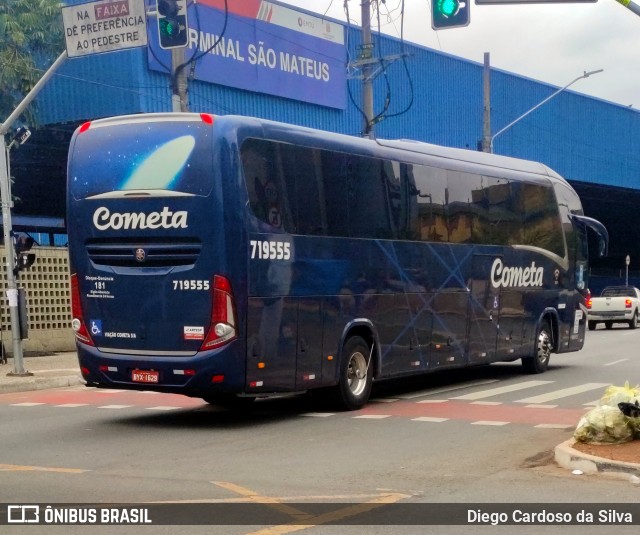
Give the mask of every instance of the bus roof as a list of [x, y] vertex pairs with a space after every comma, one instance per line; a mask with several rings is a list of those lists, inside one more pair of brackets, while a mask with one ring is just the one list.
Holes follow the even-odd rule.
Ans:
[[232, 129], [237, 129], [243, 127], [259, 129], [262, 136], [288, 142], [305, 138], [307, 143], [326, 148], [348, 148], [370, 154], [388, 151], [385, 157], [390, 157], [390, 153], [399, 151], [419, 157], [428, 157], [496, 168], [549, 178], [566, 183], [563, 177], [547, 166], [539, 162], [459, 148], [446, 147], [419, 141], [404, 139], [391, 140], [383, 139], [370, 139], [253, 117], [237, 115], [215, 115], [199, 113], [152, 113], [118, 116], [91, 121], [91, 127], [100, 127], [109, 125], [169, 121], [202, 121], [205, 116]]

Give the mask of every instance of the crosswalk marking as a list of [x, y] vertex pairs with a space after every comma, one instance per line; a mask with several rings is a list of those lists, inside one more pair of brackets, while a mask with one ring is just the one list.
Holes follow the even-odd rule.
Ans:
[[471, 422], [471, 425], [475, 425], [494, 426], [502, 426], [507, 425], [511, 422], [499, 421], [474, 421], [476, 422]]
[[554, 391], [540, 395], [526, 398], [514, 401], [517, 403], [540, 404], [593, 390], [600, 389], [604, 387], [610, 386], [610, 383], [587, 383], [580, 385]]
[[526, 381], [507, 386], [494, 388], [451, 398], [451, 399], [473, 401], [508, 393], [553, 383], [553, 381], [535, 380]]
[[414, 399], [419, 397], [423, 397], [433, 395], [464, 389], [475, 386], [479, 386], [499, 382], [499, 379], [489, 379], [485, 380], [481, 380], [465, 382], [452, 387], [448, 387], [444, 388], [420, 391], [409, 395], [401, 396], [401, 399], [408, 400]]

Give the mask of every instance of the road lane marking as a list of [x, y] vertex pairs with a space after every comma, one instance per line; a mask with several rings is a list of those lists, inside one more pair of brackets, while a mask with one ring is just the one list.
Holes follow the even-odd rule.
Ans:
[[[409, 495], [397, 493], [390, 493], [378, 495], [366, 502], [354, 504], [347, 504], [343, 507], [334, 511], [318, 515], [313, 515], [283, 502], [283, 498], [265, 496], [245, 487], [228, 482], [212, 481], [213, 484], [247, 498], [252, 502], [263, 504], [292, 517], [292, 522], [277, 526], [273, 526], [249, 533], [244, 535], [282, 535], [311, 528], [328, 523], [337, 521], [371, 511], [384, 505], [391, 504], [410, 497]], [[336, 500], [339, 497], [327, 497]], [[298, 524], [302, 520], [306, 524]]]
[[404, 396], [400, 396], [400, 399], [407, 400], [428, 396], [464, 389], [475, 386], [480, 386], [493, 383], [499, 382], [499, 379], [489, 379], [487, 380], [481, 380], [465, 382], [455, 386], [444, 388], [434, 389], [421, 391], [413, 394]]
[[602, 365], [606, 366], [611, 366], [619, 364], [625, 362], [629, 361], [628, 357], [623, 359], [618, 360], [611, 362], [609, 362]]
[[507, 425], [511, 422], [499, 421], [474, 421], [476, 422], [471, 422], [471, 425], [496, 426], [502, 426]]
[[122, 409], [126, 408], [133, 407], [133, 405], [107, 405], [103, 406], [99, 406], [96, 408], [105, 409]]
[[577, 386], [554, 391], [544, 394], [515, 401], [516, 403], [539, 404], [543, 404], [547, 402], [598, 389], [605, 387], [610, 386], [610, 383], [587, 383]]
[[79, 407], [88, 406], [88, 404], [84, 403], [66, 403], [68, 404], [64, 404], [54, 405], [54, 407], [63, 408], [75, 408]]
[[30, 407], [34, 406], [45, 405], [45, 403], [29, 402], [25, 402], [21, 403], [11, 404], [11, 406], [22, 407]]
[[301, 414], [301, 416], [312, 417], [317, 417], [321, 418], [326, 417], [333, 416], [337, 413], [333, 413], [327, 412], [328, 413], [312, 412], [307, 412], [309, 413], [305, 413]]
[[42, 471], [46, 472], [67, 473], [83, 473], [91, 471], [91, 470], [82, 469], [66, 468], [42, 467], [38, 466], [11, 465], [9, 464], [0, 464], [0, 471], [6, 471], [10, 472], [21, 471]]
[[357, 419], [384, 419], [389, 417], [392, 415], [381, 415], [371, 414], [369, 415], [365, 415], [355, 416], [352, 418]]
[[503, 394], [549, 384], [555, 381], [534, 380], [517, 383], [512, 385], [511, 385], [485, 390], [451, 398], [457, 400], [473, 401], [495, 396]]
[[181, 408], [183, 407], [171, 406], [156, 406], [154, 407], [146, 407], [146, 410], [152, 410], [165, 411], [176, 410]]
[[444, 422], [449, 420], [449, 418], [437, 417], [418, 417], [416, 418], [412, 418], [412, 421], [429, 422], [439, 423]]
[[548, 429], [569, 429], [575, 427], [573, 426], [566, 425], [560, 424], [539, 424], [534, 426], [535, 428]]

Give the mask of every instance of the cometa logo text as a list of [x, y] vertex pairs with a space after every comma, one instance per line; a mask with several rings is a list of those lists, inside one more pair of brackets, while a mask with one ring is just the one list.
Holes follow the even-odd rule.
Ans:
[[537, 267], [532, 260], [530, 267], [512, 267], [504, 266], [501, 258], [496, 258], [493, 263], [491, 270], [491, 282], [494, 288], [505, 287], [526, 287], [535, 286], [539, 287], [543, 285], [543, 281], [544, 267]]
[[100, 207], [94, 212], [93, 219], [93, 223], [98, 230], [117, 230], [154, 229], [163, 228], [167, 229], [176, 228], [187, 228], [187, 211], [182, 211], [173, 212], [167, 207], [163, 207], [162, 211], [147, 213], [142, 212], [136, 213], [111, 213], [107, 207]]

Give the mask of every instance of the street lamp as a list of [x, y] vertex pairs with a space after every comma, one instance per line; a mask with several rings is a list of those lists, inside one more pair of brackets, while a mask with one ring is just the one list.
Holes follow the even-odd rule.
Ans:
[[538, 108], [565, 90], [576, 82], [584, 78], [587, 78], [592, 75], [603, 72], [603, 68], [595, 71], [584, 72], [584, 74], [578, 77], [563, 87], [559, 89], [532, 108], [493, 135], [490, 140], [490, 152], [493, 153], [493, 147], [495, 138], [510, 128], [525, 117]]

